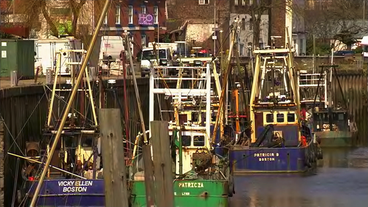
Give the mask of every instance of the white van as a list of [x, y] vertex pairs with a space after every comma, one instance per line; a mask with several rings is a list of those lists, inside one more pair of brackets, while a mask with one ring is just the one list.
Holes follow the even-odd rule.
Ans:
[[116, 59], [120, 59], [120, 54], [124, 49], [123, 42], [123, 38], [120, 36], [102, 36], [101, 39], [100, 51], [99, 58], [101, 60], [108, 58], [113, 59], [111, 60], [116, 61]]
[[368, 58], [368, 36], [364, 36], [362, 39], [361, 43], [362, 49], [363, 50], [362, 53], [364, 58]]
[[[156, 48], [155, 52], [153, 47], [146, 47], [148, 48], [143, 48], [142, 51], [140, 59], [141, 77], [145, 77], [145, 76], [150, 74], [151, 66], [154, 65], [164, 65], [171, 66], [172, 64], [172, 51], [171, 47], [162, 47]], [[159, 61], [157, 64], [157, 60]]]

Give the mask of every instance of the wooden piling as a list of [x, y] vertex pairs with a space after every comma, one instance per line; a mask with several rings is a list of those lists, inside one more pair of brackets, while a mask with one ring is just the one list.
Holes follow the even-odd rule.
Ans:
[[127, 190], [127, 176], [125, 163], [124, 158], [124, 148], [122, 136], [123, 135], [120, 117], [120, 110], [112, 108], [108, 109], [99, 109], [100, 127], [100, 134], [102, 138], [101, 142], [102, 144], [102, 154], [104, 170], [105, 198], [105, 206], [110, 207], [117, 206], [124, 207], [128, 207], [128, 202], [129, 198]]
[[155, 184], [156, 188], [155, 195], [156, 206], [174, 206], [173, 180], [172, 171], [172, 163], [170, 151], [170, 141], [168, 127], [168, 122], [162, 121], [151, 121], [150, 126], [152, 136], [151, 140], [153, 149], [153, 158], [154, 170]]
[[[365, 145], [367, 142], [366, 136], [368, 132], [367, 121], [366, 117], [367, 115], [367, 93], [365, 90], [367, 87], [367, 78], [362, 72], [352, 71], [338, 71], [337, 74], [341, 82], [342, 90], [348, 105], [347, 110], [349, 115], [351, 115], [351, 121], [353, 121], [357, 124], [358, 132], [354, 136], [354, 141], [357, 146]], [[343, 107], [343, 98], [338, 87], [336, 77], [334, 77], [333, 89], [334, 93], [333, 92], [334, 103], [341, 103]]]
[[4, 205], [4, 136], [5, 138], [4, 131], [4, 123], [2, 119], [0, 117], [0, 190], [0, 207], [3, 207]]

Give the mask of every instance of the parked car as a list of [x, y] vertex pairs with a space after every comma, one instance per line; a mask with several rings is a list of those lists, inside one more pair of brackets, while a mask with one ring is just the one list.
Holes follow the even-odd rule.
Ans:
[[355, 52], [350, 50], [343, 50], [339, 51], [335, 51], [334, 54], [336, 56], [351, 56], [355, 55]]

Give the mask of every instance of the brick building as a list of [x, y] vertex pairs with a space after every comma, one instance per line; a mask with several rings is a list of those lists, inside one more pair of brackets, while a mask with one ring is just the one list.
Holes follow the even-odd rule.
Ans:
[[[239, 18], [242, 22], [240, 26], [240, 32], [238, 40], [238, 49], [241, 56], [248, 56], [253, 46], [253, 31], [251, 13], [251, 4], [256, 1], [244, 0], [187, 0], [183, 1], [179, 0], [167, 0], [168, 4], [168, 17], [167, 26], [173, 40], [185, 40], [191, 46], [199, 46], [205, 49], [213, 50], [216, 41], [216, 50], [219, 52], [220, 42], [222, 42], [225, 50], [229, 48], [229, 29], [235, 18]], [[286, 15], [286, 0], [265, 0], [261, 2], [268, 3], [267, 9], [263, 12], [261, 17], [259, 41], [255, 47], [262, 47], [270, 45], [272, 36], [281, 37], [276, 39], [276, 45], [281, 46], [285, 45], [285, 30], [287, 24], [290, 29], [290, 35], [293, 33], [293, 42], [299, 46], [298, 53], [305, 53], [305, 30], [303, 26], [304, 22], [298, 20], [294, 21], [292, 17]], [[214, 35], [215, 21], [215, 16], [218, 29], [216, 36], [218, 40], [214, 41], [211, 37]], [[220, 34], [219, 30], [222, 30], [222, 35], [223, 39], [220, 41]], [[305, 2], [303, 0], [293, 0], [299, 3], [299, 1]], [[294, 28], [297, 30], [295, 34], [292, 32]], [[213, 14], [216, 10], [216, 15]]]
[[[157, 42], [158, 34], [161, 42], [163, 41], [166, 30], [166, 5], [165, 0], [120, 0], [113, 3], [104, 22], [104, 25], [101, 29], [102, 35], [115, 36], [121, 36], [122, 33], [129, 32], [132, 36], [134, 43], [133, 52], [135, 58], [142, 48], [148, 45], [148, 42]], [[96, 23], [98, 17], [101, 12], [102, 6], [95, 3], [95, 15]]]
[[[218, 53], [220, 49], [220, 30], [222, 30], [223, 37], [222, 41], [224, 50], [229, 47], [229, 0], [167, 0], [168, 16], [167, 26], [173, 40], [184, 40], [191, 46], [201, 47], [207, 50], [211, 53], [214, 52]], [[213, 38], [214, 34], [218, 38], [214, 42]], [[218, 28], [216, 32], [214, 33], [214, 27]], [[213, 47], [216, 43], [216, 49]]]
[[16, 35], [22, 37], [27, 37], [29, 36], [30, 28], [22, 25], [21, 17], [19, 14], [19, 10], [17, 6], [14, 5], [20, 5], [21, 1], [22, 0], [16, 0], [12, 1], [8, 0], [0, 0], [0, 31], [4, 33], [9, 34]]
[[[306, 35], [304, 22], [304, 18], [300, 16], [297, 17], [293, 10], [296, 5], [303, 7], [305, 0], [293, 0], [293, 5], [287, 5], [288, 0], [264, 0], [263, 2], [269, 5], [263, 8], [256, 6], [257, 7], [256, 11], [264, 10], [261, 17], [259, 38], [259, 42], [253, 47], [260, 47], [260, 48], [271, 45], [273, 41], [270, 39], [273, 39], [276, 47], [284, 46], [286, 37], [286, 28], [289, 28], [289, 38], [291, 38], [291, 44], [296, 50], [295, 56], [301, 55], [306, 53]], [[241, 20], [240, 32], [238, 42], [238, 48], [241, 56], [249, 56], [253, 42], [253, 35], [254, 29], [252, 25], [253, 20], [251, 14], [252, 7], [250, 3], [254, 1], [238, 0], [230, 0], [230, 24], [232, 23], [235, 17], [239, 17]]]

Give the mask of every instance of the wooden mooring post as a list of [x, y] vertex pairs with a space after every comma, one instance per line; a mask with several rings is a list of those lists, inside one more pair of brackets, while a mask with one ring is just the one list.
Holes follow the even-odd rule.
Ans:
[[124, 156], [124, 147], [122, 137], [122, 129], [120, 117], [120, 110], [118, 109], [109, 108], [109, 109], [99, 109], [100, 127], [100, 131], [102, 147], [102, 154], [104, 170], [105, 198], [105, 206], [109, 207], [113, 207], [117, 206], [122, 207], [128, 207], [129, 196], [127, 190], [127, 176], [125, 163]]
[[172, 171], [172, 163], [170, 151], [170, 141], [168, 127], [168, 122], [162, 121], [151, 121], [150, 126], [152, 136], [151, 141], [153, 149], [153, 159], [154, 171], [155, 183], [156, 189], [154, 193], [155, 195], [156, 206], [174, 206], [173, 180]]
[[5, 136], [4, 125], [4, 120], [0, 118], [0, 207], [3, 207], [4, 205], [4, 140]]

